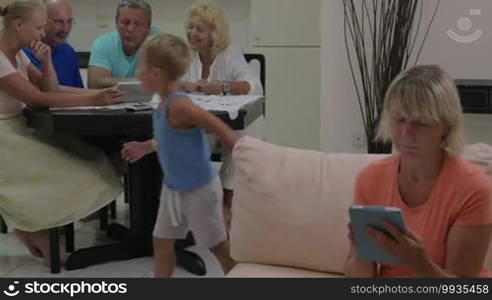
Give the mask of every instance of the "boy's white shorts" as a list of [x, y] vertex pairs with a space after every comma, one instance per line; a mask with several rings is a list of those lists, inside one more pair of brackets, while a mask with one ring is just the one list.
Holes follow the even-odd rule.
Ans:
[[189, 231], [191, 230], [197, 245], [203, 246], [209, 249], [215, 247], [221, 242], [227, 240], [226, 230], [223, 217], [223, 194], [220, 180], [217, 175], [211, 182], [193, 190], [183, 191], [171, 190], [164, 186], [162, 188], [159, 210], [153, 234], [155, 238], [174, 239], [184, 239]]

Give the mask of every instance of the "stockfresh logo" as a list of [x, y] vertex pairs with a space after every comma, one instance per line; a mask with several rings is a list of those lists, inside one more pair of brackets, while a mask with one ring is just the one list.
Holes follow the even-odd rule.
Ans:
[[[472, 20], [467, 17], [463, 17], [458, 20], [457, 25], [461, 32], [462, 33], [457, 33], [451, 29], [446, 32], [449, 37], [455, 41], [461, 43], [471, 43], [476, 41], [483, 36], [483, 30], [476, 30], [472, 33], [470, 30], [472, 29]], [[483, 12], [479, 9], [471, 9], [469, 14], [472, 16], [480, 16]]]
[[17, 286], [19, 283], [18, 281], [14, 281], [14, 283], [9, 285], [6, 290], [3, 291], [4, 294], [9, 297], [13, 297], [17, 296], [20, 292], [17, 288]]
[[127, 283], [113, 283], [104, 281], [100, 282], [87, 282], [83, 281], [79, 282], [41, 282], [36, 280], [34, 281], [29, 281], [19, 285], [19, 281], [14, 281], [13, 284], [9, 284], [7, 288], [3, 290], [3, 294], [9, 297], [13, 297], [17, 296], [21, 293], [24, 295], [34, 295], [43, 294], [47, 295], [51, 294], [56, 295], [67, 295], [71, 297], [78, 295], [81, 295], [94, 294], [92, 295], [103, 294], [109, 295], [114, 294], [127, 294]]

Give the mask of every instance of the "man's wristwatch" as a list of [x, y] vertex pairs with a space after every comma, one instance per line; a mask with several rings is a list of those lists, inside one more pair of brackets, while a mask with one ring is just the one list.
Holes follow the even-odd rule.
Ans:
[[229, 94], [231, 91], [231, 86], [229, 81], [223, 81], [223, 94]]

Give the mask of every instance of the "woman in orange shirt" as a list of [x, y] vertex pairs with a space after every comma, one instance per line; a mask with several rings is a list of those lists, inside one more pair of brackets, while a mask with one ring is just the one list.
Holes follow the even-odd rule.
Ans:
[[413, 67], [399, 75], [389, 88], [386, 97], [378, 137], [385, 141], [392, 141], [399, 153], [373, 163], [361, 171], [357, 179], [355, 191], [355, 205], [377, 205], [398, 207], [402, 210], [407, 228], [406, 232], [401, 232], [393, 225], [383, 221], [383, 225], [391, 234], [394, 240], [374, 229], [368, 228], [368, 233], [380, 246], [397, 259], [398, 264], [392, 265], [360, 260], [353, 245], [346, 263], [346, 275], [350, 277], [486, 277], [490, 275], [485, 265], [486, 256], [492, 233], [492, 181], [477, 167], [457, 157], [463, 146], [463, 127], [462, 110], [457, 90], [451, 77], [438, 66], [429, 65]]

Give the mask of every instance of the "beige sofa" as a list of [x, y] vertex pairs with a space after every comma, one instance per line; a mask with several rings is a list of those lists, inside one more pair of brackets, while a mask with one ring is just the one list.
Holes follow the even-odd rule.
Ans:
[[[281, 147], [247, 137], [240, 140], [234, 150], [233, 155], [235, 166], [235, 194], [233, 202], [233, 215], [230, 235], [231, 239], [231, 255], [238, 263], [227, 277], [343, 277], [343, 266], [349, 247], [349, 242], [347, 237], [348, 209], [352, 202], [354, 181], [359, 170], [372, 161], [384, 157], [380, 155], [356, 154], [331, 154]], [[467, 148], [465, 157], [478, 163], [492, 176], [492, 151], [489, 145], [481, 144]], [[488, 263], [492, 268], [492, 258]]]

